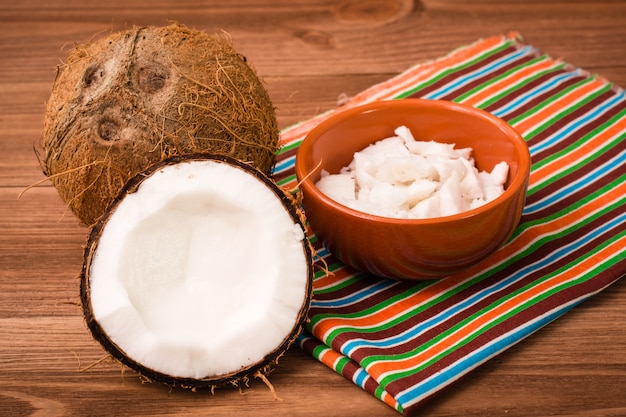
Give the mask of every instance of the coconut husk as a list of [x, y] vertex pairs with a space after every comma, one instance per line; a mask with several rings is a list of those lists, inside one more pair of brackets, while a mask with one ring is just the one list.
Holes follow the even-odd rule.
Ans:
[[154, 163], [175, 155], [202, 152], [226, 155], [254, 166], [266, 174], [272, 169], [277, 148], [278, 132], [274, 108], [261, 81], [243, 56], [236, 52], [227, 37], [207, 34], [178, 24], [162, 27], [142, 27], [112, 34], [89, 43], [75, 46], [58, 72], [47, 106], [41, 143], [43, 171], [50, 179], [67, 205], [85, 225], [93, 225], [129, 179]]
[[[302, 241], [302, 249], [307, 269], [306, 283], [303, 287], [303, 301], [295, 317], [292, 329], [281, 342], [265, 354], [262, 360], [242, 367], [230, 373], [197, 378], [173, 376], [150, 368], [142, 364], [135, 358], [129, 356], [102, 327], [94, 313], [92, 299], [93, 294], [92, 285], [94, 273], [93, 266], [102, 236], [117, 208], [124, 203], [124, 199], [136, 192], [146, 179], [166, 168], [195, 161], [213, 161], [227, 164], [240, 169], [264, 183], [274, 194], [292, 219], [302, 230], [306, 230], [306, 218], [298, 203], [288, 191], [282, 189], [270, 178], [254, 167], [233, 158], [223, 155], [197, 154], [187, 154], [168, 158], [153, 165], [128, 180], [97, 223], [91, 228], [88, 240], [84, 250], [84, 262], [80, 277], [80, 295], [85, 321], [93, 336], [115, 360], [139, 373], [144, 382], [159, 382], [170, 386], [190, 389], [209, 388], [231, 385], [242, 387], [247, 385], [252, 378], [259, 378], [269, 387], [276, 398], [276, 394], [266, 376], [273, 371], [281, 358], [294, 343], [305, 327], [313, 295], [314, 260], [315, 252], [307, 238]], [[255, 346], [239, 346], [240, 349], [255, 349]], [[222, 320], [218, 317], [207, 317], [206, 320]], [[122, 328], [128, 323], [122, 322], [118, 325]]]

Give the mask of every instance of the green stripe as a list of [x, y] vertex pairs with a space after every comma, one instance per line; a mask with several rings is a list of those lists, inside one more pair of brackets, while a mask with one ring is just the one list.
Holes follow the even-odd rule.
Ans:
[[[624, 202], [617, 201], [592, 215], [587, 217], [565, 229], [553, 234], [545, 234], [523, 251], [511, 257], [504, 262], [478, 275], [462, 284], [451, 289], [425, 304], [408, 311], [399, 317], [387, 323], [372, 327], [364, 328], [358, 328], [347, 325], [338, 327], [326, 335], [318, 335], [323, 337], [326, 344], [331, 345], [333, 340], [340, 334], [344, 332], [355, 331], [363, 333], [373, 333], [393, 327], [415, 315], [441, 302], [463, 290], [515, 263], [532, 253], [551, 241], [572, 233], [581, 228], [590, 222], [608, 212], [619, 208]], [[341, 315], [330, 313], [318, 314], [311, 318], [311, 327], [326, 318], [359, 318], [376, 312], [383, 308], [413, 295], [417, 290], [411, 289], [362, 311]], [[552, 215], [549, 219], [554, 220], [573, 208], [570, 207]], [[589, 195], [584, 201], [592, 200], [594, 195]], [[530, 228], [533, 224], [527, 223], [525, 228]], [[530, 223], [541, 224], [545, 222], [538, 221]], [[610, 188], [608, 184], [604, 189]]]
[[[359, 280], [359, 275], [354, 275], [349, 278], [334, 285], [330, 287], [323, 289], [315, 289], [314, 294], [322, 294], [331, 293], [335, 291], [339, 290], [350, 285]], [[333, 314], [328, 314], [328, 316], [333, 317]], [[324, 277], [327, 274], [323, 273]], [[313, 323], [313, 320], [310, 321]]]
[[532, 170], [534, 171], [562, 157], [566, 156], [587, 142], [619, 122], [626, 114], [626, 107], [607, 121], [587, 133], [575, 142], [558, 152], [547, 156], [533, 164]]
[[[520, 82], [511, 86], [511, 87], [502, 91], [502, 92], [495, 95], [490, 99], [483, 103], [476, 107], [482, 108], [486, 108], [496, 102], [513, 93], [518, 90], [525, 88], [528, 84], [545, 75], [549, 73], [556, 72], [563, 69], [567, 65], [563, 63], [539, 72], [532, 76], [527, 78], [526, 77]], [[546, 55], [541, 58], [548, 58]]]
[[[418, 368], [392, 374], [379, 381], [381, 387], [385, 387], [391, 382], [411, 375], [431, 366], [447, 355], [472, 341], [489, 330], [544, 300], [566, 289], [580, 284], [592, 279], [598, 274], [621, 261], [624, 257], [616, 256], [604, 260], [579, 278], [569, 280], [519, 304], [513, 309], [482, 326], [479, 330], [460, 340], [452, 346], [429, 360]], [[556, 270], [552, 273], [508, 294], [460, 322], [454, 326], [412, 351], [401, 355], [381, 355], [368, 357], [362, 361], [361, 365], [365, 368], [378, 361], [405, 359], [409, 358], [427, 349], [461, 329], [470, 323], [479, 320], [482, 315], [489, 312], [505, 302], [546, 281], [560, 275], [598, 253], [609, 245], [626, 238], [626, 231], [623, 231], [612, 239], [604, 242], [589, 252]]]
[[375, 396], [382, 401], [383, 397], [383, 395], [385, 392], [384, 388], [383, 388], [379, 385], [376, 389], [374, 393]]
[[459, 65], [450, 68], [442, 72], [437, 76], [433, 78], [429, 78], [428, 80], [409, 89], [396, 95], [395, 98], [403, 98], [413, 94], [421, 89], [425, 88], [437, 82], [443, 78], [460, 70], [462, 70], [480, 61], [484, 60], [490, 56], [499, 52], [516, 43], [512, 40], [509, 40], [494, 49], [487, 51], [471, 60]]
[[[374, 396], [380, 400], [384, 402], [383, 397], [386, 391], [379, 385], [376, 389], [374, 393]], [[401, 404], [400, 405], [397, 401], [395, 402], [396, 406], [396, 410], [401, 413], [405, 410], [404, 409]], [[386, 394], [389, 395], [389, 393]]]
[[293, 181], [296, 181], [297, 179], [296, 175], [294, 174], [292, 174], [278, 181], [276, 181], [276, 184], [280, 186], [284, 185]]
[[349, 363], [353, 361], [347, 357], [342, 355], [337, 362], [335, 366], [335, 371], [341, 375], [343, 374], [344, 367]]
[[526, 140], [527, 140], [535, 136], [554, 124], [557, 121], [565, 117], [583, 106], [597, 97], [609, 90], [611, 86], [607, 85], [602, 88], [594, 91], [585, 96], [584, 98], [577, 101], [569, 106], [564, 108], [560, 112], [555, 114], [552, 118], [543, 120], [545, 121], [532, 131], [524, 135]]
[[302, 141], [300, 140], [299, 140], [292, 143], [282, 146], [276, 153], [276, 155], [280, 155], [291, 150], [296, 148], [299, 147]]
[[327, 272], [323, 270], [318, 270], [314, 272], [314, 280], [327, 276]]
[[[512, 240], [521, 234], [532, 227], [544, 224], [557, 219], [565, 215], [573, 210], [581, 207], [601, 196], [610, 190], [622, 186], [626, 181], [626, 174], [623, 175], [614, 180], [584, 197], [578, 200], [574, 203], [548, 216], [538, 219], [521, 223], [516, 229], [513, 235]], [[623, 197], [621, 200], [617, 200], [605, 207], [594, 215], [589, 217], [590, 221], [605, 213], [613, 210], [625, 203]]]
[[544, 108], [548, 106], [558, 99], [583, 86], [586, 84], [591, 82], [594, 78], [586, 78], [568, 87], [561, 90], [557, 93], [551, 96], [547, 99], [542, 102], [524, 113], [508, 121], [514, 126], [519, 123], [525, 119], [533, 116]]
[[[548, 177], [544, 178], [542, 182], [529, 187], [527, 191], [527, 196], [530, 196], [543, 189], [562, 178], [576, 171], [584, 168], [602, 155], [616, 146], [623, 145], [623, 142], [626, 138], [626, 134], [614, 138], [611, 142], [607, 142], [604, 146], [598, 148], [592, 153], [587, 155], [586, 157], [575, 164], [562, 171], [555, 173]], [[579, 146], [583, 141], [578, 141]], [[572, 145], [571, 147], [576, 145]], [[566, 152], [565, 156], [567, 156]]]
[[[499, 75], [494, 77], [490, 77], [487, 81], [472, 89], [454, 98], [454, 101], [461, 102], [473, 95], [511, 75], [525, 68], [535, 64], [539, 62], [549, 59], [544, 55], [535, 58], [527, 62], [514, 67], [503, 73]], [[522, 81], [522, 85], [528, 82], [532, 81], [533, 78], [524, 78]], [[517, 87], [513, 86], [509, 90], [513, 90]]]
[[[607, 246], [611, 243], [616, 242], [622, 239], [626, 233], [626, 230], [601, 243], [590, 251], [580, 256], [566, 265], [559, 268], [547, 275], [543, 276], [519, 289], [506, 295], [456, 324], [434, 338], [423, 344], [411, 351], [393, 355], [373, 355], [364, 359], [361, 364], [364, 368], [375, 362], [390, 359], [406, 359], [433, 345], [466, 325], [482, 316], [486, 312], [491, 310], [509, 299], [514, 297], [531, 288], [560, 274], [577, 265]], [[577, 280], [569, 281], [563, 285], [571, 286], [573, 282], [583, 282], [582, 278]], [[618, 259], [611, 261], [616, 264], [621, 258], [616, 257]], [[530, 300], [520, 304], [521, 306], [530, 302]], [[591, 276], [588, 274], [583, 277]]]
[[[533, 282], [512, 293], [501, 295], [501, 299], [475, 313], [413, 351], [395, 356], [382, 355], [367, 358], [361, 363], [364, 367], [382, 358], [403, 358], [411, 357], [445, 337], [452, 334], [464, 325], [473, 323], [485, 325], [473, 334], [457, 340], [454, 345], [435, 357], [428, 357], [428, 362], [417, 369], [397, 372], [383, 379], [375, 391], [375, 396], [382, 400], [385, 394], [385, 388], [389, 382], [406, 377], [434, 365], [445, 356], [461, 348], [496, 326], [509, 320], [517, 326], [526, 326], [529, 319], [520, 316], [520, 325], [515, 322], [515, 316], [561, 291], [593, 278], [599, 273], [614, 267], [624, 256], [623, 252], [614, 253], [609, 259], [598, 260], [584, 275], [560, 284], [544, 293], [533, 297], [521, 295], [522, 300], [514, 304], [512, 310], [484, 324], [484, 315], [505, 301], [548, 280], [561, 275], [570, 268], [575, 267], [609, 245], [623, 242], [626, 232], [619, 228], [611, 230], [611, 237], [590, 242], [587, 253], [561, 267], [555, 263], [545, 268], [543, 274]], [[327, 335], [316, 335], [326, 339], [328, 346], [343, 332], [354, 330], [361, 333], [368, 333], [392, 328], [431, 308], [435, 305], [482, 281], [505, 268], [514, 267], [518, 270], [529, 265], [524, 259], [552, 242], [556, 243], [560, 239], [567, 239], [568, 243], [577, 237], [578, 230], [601, 216], [623, 209], [626, 197], [619, 198], [615, 201], [609, 201], [597, 212], [584, 211], [584, 218], [571, 224], [564, 224], [565, 230], [554, 230], [559, 224], [548, 225], [551, 229], [546, 232], [540, 229], [528, 230], [535, 226], [540, 226], [556, 220], [574, 208], [585, 210], [584, 205], [613, 188], [622, 186], [626, 180], [626, 174], [557, 213], [534, 221], [520, 224], [511, 240], [515, 239], [524, 233], [529, 233], [529, 238], [538, 240], [530, 243], [528, 247], [517, 247], [515, 254], [453, 288], [448, 289], [423, 305], [402, 311], [402, 316], [386, 324], [364, 329], [347, 326], [332, 331]], [[605, 141], [582, 160], [564, 171], [542, 179], [543, 183], [531, 186], [529, 196], [577, 170], [585, 168], [596, 158], [611, 147], [619, 146], [626, 136], [618, 134], [619, 138]], [[400, 94], [398, 98], [405, 97], [416, 92], [483, 60], [517, 42], [509, 41], [464, 62], [436, 74], [436, 78], [427, 80]], [[588, 94], [569, 106], [561, 108], [541, 120], [541, 125], [531, 127], [532, 131], [524, 136], [528, 139], [536, 136], [545, 129], [608, 90], [609, 85]], [[326, 313], [312, 317], [310, 327], [324, 319], [359, 318], [373, 313], [426, 289], [431, 284], [424, 284], [410, 289], [388, 300], [359, 312], [342, 315]], [[566, 157], [574, 150], [624, 116], [626, 109], [601, 127], [597, 128], [563, 150], [544, 158], [532, 167], [536, 170], [560, 158]], [[588, 78], [553, 95], [534, 108], [510, 121], [513, 126], [535, 114], [565, 95], [593, 80]], [[479, 106], [485, 107], [495, 103], [530, 82], [547, 73], [561, 69], [566, 64], [559, 64], [557, 68], [547, 69], [525, 79], [516, 85], [512, 83]], [[465, 100], [471, 95], [527, 66], [547, 58], [543, 56], [509, 71], [458, 97], [457, 101]], [[362, 278], [355, 275], [340, 283], [317, 293], [330, 295]], [[343, 357], [334, 364], [335, 371], [341, 374], [351, 359]], [[291, 143], [278, 153], [284, 153], [296, 147], [301, 143]], [[569, 252], [553, 260], [561, 263], [573, 253]], [[526, 277], [541, 270], [530, 265]], [[297, 179], [293, 175], [280, 181], [282, 185]], [[338, 263], [331, 265], [335, 270], [343, 268], [343, 264]], [[324, 350], [319, 348], [313, 355], [319, 358]], [[552, 308], [558, 304], [549, 300]], [[322, 271], [316, 278], [326, 275]], [[582, 125], [581, 131], [589, 129]]]
[[[418, 291], [426, 286], [426, 284], [421, 284], [425, 286], [418, 289], [411, 288], [380, 303], [361, 311], [343, 314], [329, 313], [319, 314], [311, 317], [310, 323], [311, 327], [318, 323], [322, 320], [328, 318], [359, 318], [368, 315], [413, 295]], [[407, 312], [400, 317], [387, 323], [371, 328], [363, 329], [359, 328], [358, 331], [363, 333], [374, 332], [392, 327], [402, 322], [412, 316], [434, 305], [457, 292], [461, 290], [463, 286], [453, 288], [450, 293], [445, 293], [441, 296], [421, 306]], [[330, 345], [336, 336], [344, 331], [354, 330], [354, 328], [349, 326], [345, 326], [331, 332], [325, 337], [326, 343]]]
[[[391, 328], [432, 307], [440, 303], [482, 280], [485, 276], [478, 276], [473, 279], [467, 281], [450, 289], [431, 300], [415, 308], [408, 310], [403, 314], [395, 319], [373, 327], [363, 328], [356, 328], [348, 325], [339, 327], [327, 334], [324, 338], [325, 343], [331, 344], [335, 337], [343, 332], [356, 331], [363, 333], [372, 333]], [[425, 281], [422, 283], [416, 283], [414, 287], [388, 299], [378, 304], [361, 311], [343, 314], [331, 313], [318, 314], [311, 318], [310, 322], [311, 328], [325, 318], [360, 318], [369, 315], [407, 298], [417, 293], [425, 288], [438, 282], [439, 281]]]
[[318, 359], [318, 360], [321, 359], [321, 355], [327, 350], [329, 350], [331, 349], [327, 346], [322, 345], [324, 344], [319, 344], [321, 345], [317, 345], [313, 348], [312, 355]]

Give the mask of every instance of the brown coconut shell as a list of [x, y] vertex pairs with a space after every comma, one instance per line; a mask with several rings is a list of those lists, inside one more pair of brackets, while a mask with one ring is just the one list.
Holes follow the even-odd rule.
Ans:
[[112, 34], [89, 43], [75, 46], [58, 72], [47, 104], [41, 146], [43, 155], [40, 159], [44, 173], [49, 177], [64, 201], [85, 225], [93, 225], [129, 179], [154, 163], [172, 156], [201, 152], [226, 155], [253, 165], [267, 175], [272, 169], [278, 144], [278, 130], [274, 107], [261, 81], [243, 56], [236, 52], [225, 36], [214, 36], [176, 24], [163, 27], [141, 27]]
[[143, 181], [159, 170], [166, 166], [194, 160], [216, 160], [236, 166], [260, 179], [274, 192], [293, 219], [304, 231], [306, 222], [305, 216], [296, 200], [288, 192], [284, 191], [272, 180], [259, 170], [236, 159], [227, 156], [214, 154], [186, 154], [165, 159], [151, 166], [134, 176], [125, 184], [97, 223], [91, 228], [84, 254], [83, 267], [80, 276], [80, 295], [85, 321], [95, 340], [116, 360], [139, 373], [142, 379], [147, 382], [159, 382], [170, 386], [193, 389], [204, 388], [212, 388], [228, 385], [240, 386], [255, 377], [261, 378], [271, 387], [265, 376], [274, 370], [279, 360], [295, 341], [306, 325], [313, 294], [314, 256], [310, 243], [305, 239], [303, 250], [307, 260], [308, 274], [304, 300], [290, 334], [261, 360], [251, 365], [241, 368], [237, 372], [199, 379], [178, 377], [165, 374], [146, 367], [131, 358], [111, 340], [95, 318], [92, 309], [90, 280], [91, 265], [98, 245], [99, 239], [110, 217], [126, 196], [135, 192]]

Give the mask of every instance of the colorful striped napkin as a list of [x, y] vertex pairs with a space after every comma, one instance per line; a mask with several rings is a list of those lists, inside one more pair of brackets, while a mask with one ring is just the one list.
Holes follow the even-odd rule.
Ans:
[[[457, 101], [480, 107], [508, 121], [527, 139], [533, 163], [527, 200], [521, 223], [509, 243], [476, 267], [440, 280], [411, 283], [382, 279], [358, 272], [340, 263], [317, 242], [313, 229], [308, 236], [333, 274], [318, 273], [314, 285], [314, 298], [307, 330], [299, 339], [299, 347], [406, 416], [416, 412], [420, 404], [456, 380], [619, 279], [626, 271], [626, 98], [623, 90], [596, 76], [544, 55], [513, 33], [479, 41], [455, 51], [442, 59], [414, 66], [398, 76], [362, 92], [334, 111], [375, 100], [416, 97]], [[293, 165], [296, 151], [305, 134], [332, 111], [282, 131], [282, 147], [275, 170], [275, 180], [286, 187], [296, 187]]]

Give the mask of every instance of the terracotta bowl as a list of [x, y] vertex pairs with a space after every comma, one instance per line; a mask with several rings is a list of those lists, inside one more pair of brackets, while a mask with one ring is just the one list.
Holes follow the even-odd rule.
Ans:
[[[465, 269], [483, 260], [504, 244], [511, 236], [519, 222], [525, 199], [531, 163], [528, 148], [522, 137], [507, 123], [489, 113], [467, 106], [445, 101], [414, 99], [375, 102], [341, 111], [324, 120], [305, 137], [296, 155], [295, 170], [303, 195], [303, 206], [313, 232], [335, 256], [345, 263], [361, 270], [383, 277], [412, 280], [439, 278]], [[323, 169], [334, 174], [353, 160], [354, 153], [379, 140], [394, 135], [394, 129], [402, 125], [408, 126], [417, 140], [454, 143], [457, 148], [472, 147], [478, 170], [490, 171], [495, 164], [505, 160], [509, 165], [509, 174], [504, 193], [494, 200], [478, 208], [455, 215], [429, 219], [393, 219], [360, 212], [336, 202], [318, 190], [315, 185]]]

